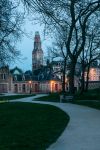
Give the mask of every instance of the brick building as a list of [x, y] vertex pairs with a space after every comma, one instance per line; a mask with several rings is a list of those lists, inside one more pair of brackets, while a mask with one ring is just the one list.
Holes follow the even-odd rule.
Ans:
[[[42, 93], [57, 92], [61, 91], [62, 87], [61, 76], [62, 76], [61, 71], [61, 66], [63, 65], [62, 61], [57, 61], [53, 62], [53, 65], [50, 65], [49, 63], [46, 65], [43, 64], [43, 52], [41, 44], [41, 39], [38, 31], [35, 33], [34, 42], [34, 47], [32, 53], [32, 71], [28, 70], [29, 71], [24, 72], [20, 69], [17, 67], [11, 70], [8, 66], [4, 66], [0, 68], [0, 93]], [[89, 76], [89, 88], [96, 88], [100, 87], [100, 65], [99, 67], [95, 66], [94, 68], [93, 65], [90, 69]], [[74, 87], [78, 90], [80, 86], [79, 83], [79, 77], [76, 73], [75, 78]], [[69, 84], [66, 76], [66, 90], [70, 89], [69, 88]], [[77, 65], [76, 72], [79, 74], [80, 65]], [[86, 78], [87, 72], [85, 72], [85, 80]], [[67, 70], [68, 71], [69, 71], [68, 67]], [[68, 73], [65, 74], [67, 75]]]
[[56, 92], [61, 91], [61, 82], [59, 78], [55, 75], [54, 76], [53, 71], [51, 67], [47, 65], [45, 66], [44, 67], [43, 60], [43, 51], [41, 47], [41, 41], [40, 37], [39, 32], [37, 32], [35, 33], [34, 42], [34, 48], [32, 52], [32, 71], [28, 71], [24, 72], [20, 69], [17, 67], [13, 68], [15, 69], [10, 70], [8, 66], [4, 66], [0, 68], [0, 93], [43, 93]]

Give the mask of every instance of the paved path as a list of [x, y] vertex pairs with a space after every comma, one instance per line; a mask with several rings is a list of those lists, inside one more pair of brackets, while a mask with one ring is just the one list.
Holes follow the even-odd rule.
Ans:
[[[47, 150], [100, 150], [100, 111], [95, 109], [89, 108], [88, 107], [71, 104], [59, 103], [46, 102], [32, 101], [33, 98], [31, 97], [27, 98], [20, 99], [22, 100], [20, 101], [26, 102], [39, 103], [43, 104], [47, 104], [54, 105], [65, 111], [65, 112], [69, 114], [70, 118], [70, 121], [66, 129], [65, 130], [55, 143], [50, 146]], [[40, 97], [39, 96], [35, 96], [38, 97]], [[39, 95], [41, 96], [43, 95]]]
[[34, 102], [32, 100], [36, 98], [41, 97], [48, 95], [49, 94], [38, 94], [38, 95], [30, 97], [27, 97], [19, 99], [11, 100], [11, 102], [17, 102], [15, 101], [19, 102], [17, 101], [26, 102]]

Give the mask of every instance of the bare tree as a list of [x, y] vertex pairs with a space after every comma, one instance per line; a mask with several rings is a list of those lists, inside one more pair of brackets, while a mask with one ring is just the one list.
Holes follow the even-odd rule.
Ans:
[[[80, 62], [82, 66], [82, 67], [81, 71], [82, 70], [81, 85], [81, 93], [82, 93], [88, 89], [88, 78], [90, 67], [92, 62], [99, 58], [100, 52], [100, 28], [97, 22], [95, 22], [95, 26], [91, 26], [90, 30], [88, 30], [86, 37], [86, 41], [84, 49], [84, 56], [82, 51], [81, 54], [78, 60], [78, 62]], [[85, 85], [84, 73], [87, 69], [87, 81]]]
[[98, 60], [100, 56], [100, 38], [98, 34], [96, 36], [96, 32], [95, 30], [93, 34], [92, 32], [92, 35], [88, 38], [89, 42], [88, 40], [89, 43], [88, 52], [86, 51], [87, 52], [86, 55], [85, 63], [84, 68], [85, 66], [85, 72], [87, 69], [87, 76], [86, 80], [85, 91], [89, 90], [88, 89], [88, 87], [89, 73], [91, 65], [93, 62]]
[[[40, 14], [40, 21], [42, 21], [49, 30], [51, 26], [54, 32], [54, 29], [58, 30], [59, 29], [66, 33], [66, 40], [65, 44], [66, 46], [66, 50], [71, 61], [70, 73], [69, 84], [70, 92], [73, 93], [74, 93], [74, 80], [75, 68], [77, 61], [77, 60], [81, 53], [83, 53], [83, 58], [84, 56], [84, 49], [86, 42], [86, 35], [91, 26], [94, 26], [94, 22], [99, 20], [100, 8], [100, 0], [83, 0], [85, 1], [81, 0], [80, 1], [76, 0], [53, 0], [54, 1], [48, 0], [23, 0], [28, 8], [33, 12], [36, 13], [36, 12]], [[89, 27], [88, 29], [87, 27], [88, 21], [91, 22], [92, 22]], [[84, 57], [83, 59], [83, 73], [84, 71]], [[92, 20], [93, 18], [93, 22]]]
[[20, 38], [22, 33], [20, 27], [21, 29], [21, 27], [23, 20], [23, 14], [18, 12], [18, 8], [19, 2], [17, 1], [18, 2], [13, 2], [9, 0], [1, 0], [0, 3], [0, 63], [3, 64], [8, 63], [13, 60], [20, 55], [20, 53], [16, 48], [16, 44], [17, 42]]
[[58, 61], [61, 61], [60, 70], [58, 70], [61, 74], [62, 72], [62, 92], [65, 93], [65, 89], [66, 83], [65, 84], [66, 80], [65, 82], [66, 76], [66, 71], [67, 65], [68, 55], [66, 49], [65, 41], [66, 37], [65, 39], [66, 34], [63, 32], [61, 32], [57, 33], [59, 32], [55, 33], [55, 41], [53, 43], [53, 48], [51, 49], [52, 59], [53, 61], [54, 58], [58, 58]]

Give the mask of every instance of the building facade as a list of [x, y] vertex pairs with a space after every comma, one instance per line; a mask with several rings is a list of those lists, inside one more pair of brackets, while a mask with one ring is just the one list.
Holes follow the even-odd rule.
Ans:
[[12, 87], [13, 79], [12, 77], [8, 66], [4, 67], [1, 67], [0, 70], [0, 93], [4, 93], [12, 91]]
[[[63, 66], [63, 62], [61, 61], [54, 61], [51, 66], [49, 62], [48, 64], [44, 66], [43, 61], [43, 51], [41, 45], [41, 39], [38, 31], [35, 33], [34, 42], [34, 47], [32, 53], [32, 71], [28, 70], [29, 71], [24, 72], [20, 69], [17, 67], [11, 70], [8, 66], [4, 66], [0, 68], [0, 93], [18, 93], [22, 94], [37, 93], [41, 93], [58, 92], [62, 90], [62, 77], [61, 66]], [[98, 67], [92, 67], [90, 68], [89, 77], [89, 88], [93, 87], [97, 88], [100, 87], [100, 66]], [[79, 74], [80, 70], [79, 71], [80, 65], [78, 65], [77, 69], [76, 67], [76, 72], [74, 84], [75, 89], [78, 90], [80, 86]], [[66, 75], [66, 90], [67, 91], [69, 90], [69, 86], [68, 79]], [[66, 74], [67, 75], [69, 70], [67, 67], [66, 71], [67, 70]], [[87, 73], [86, 71], [85, 74], [85, 78], [86, 80]], [[78, 76], [77, 74], [78, 71]]]
[[[100, 88], [100, 65], [95, 65], [97, 66], [91, 66], [89, 71], [88, 80], [89, 80], [88, 84], [88, 88], [91, 89]], [[87, 79], [87, 70], [84, 75], [85, 77], [85, 82]]]
[[[98, 66], [96, 67], [91, 67], [89, 73], [89, 81], [100, 81], [100, 67]], [[85, 72], [85, 82], [87, 77], [87, 72]]]
[[32, 53], [32, 71], [28, 71], [24, 72], [20, 69], [17, 67], [13, 68], [15, 69], [10, 70], [8, 66], [4, 66], [0, 68], [0, 93], [24, 93], [30, 94], [28, 93], [42, 93], [57, 92], [61, 91], [61, 82], [58, 78], [53, 75], [52, 69], [48, 65], [46, 66], [43, 65], [43, 51], [41, 45], [41, 41], [40, 37], [39, 32], [37, 32], [35, 33], [34, 42], [34, 47]]

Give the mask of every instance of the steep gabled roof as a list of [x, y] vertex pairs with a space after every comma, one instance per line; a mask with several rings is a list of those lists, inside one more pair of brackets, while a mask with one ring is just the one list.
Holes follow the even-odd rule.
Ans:
[[23, 73], [23, 71], [19, 68], [16, 66], [15, 68], [10, 70], [11, 73], [14, 74], [19, 75]]
[[57, 80], [58, 82], [59, 78], [53, 73], [53, 69], [52, 68], [48, 66], [45, 66], [40, 69], [38, 69], [34, 71], [32, 79], [38, 81], [42, 81], [53, 80]]

